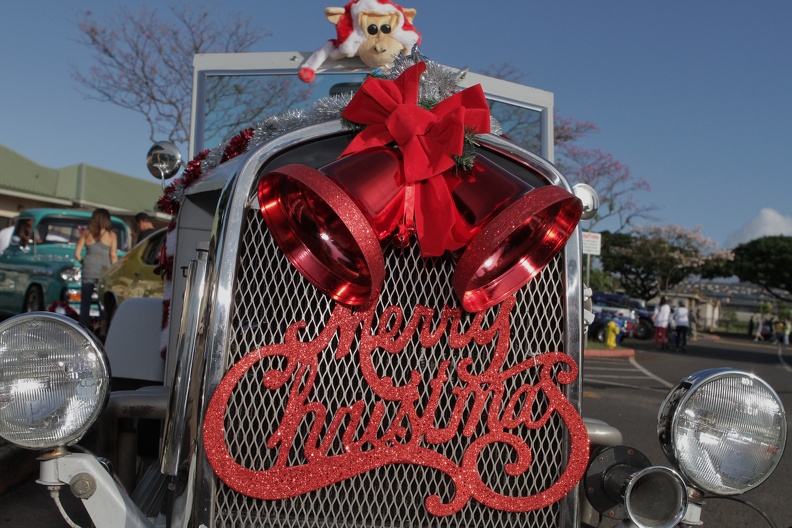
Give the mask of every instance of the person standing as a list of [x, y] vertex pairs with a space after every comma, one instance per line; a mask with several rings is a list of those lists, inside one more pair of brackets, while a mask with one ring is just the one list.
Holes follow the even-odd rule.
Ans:
[[0, 230], [0, 255], [7, 249], [10, 244], [13, 232], [15, 228], [13, 225], [7, 227]]
[[670, 319], [671, 309], [665, 296], [662, 296], [659, 303], [655, 308], [652, 318], [655, 330], [654, 333], [655, 345], [664, 350], [668, 348], [668, 339], [667, 332]]
[[775, 323], [774, 328], [775, 332], [773, 342], [773, 344], [783, 344], [784, 337], [785, 331], [785, 323], [780, 319]]
[[139, 242], [148, 236], [156, 230], [149, 215], [143, 212], [137, 213], [134, 218], [136, 237], [136, 243]]
[[[82, 279], [80, 313], [79, 322], [90, 329], [90, 314], [91, 300], [98, 280], [102, 272], [117, 261], [117, 236], [111, 229], [111, 220], [109, 212], [101, 208], [94, 211], [89, 221], [88, 227], [81, 235], [77, 243], [74, 254], [76, 259], [82, 263]], [[83, 257], [83, 249], [85, 249], [85, 254]]]
[[686, 301], [681, 300], [678, 307], [674, 313], [674, 319], [676, 330], [676, 334], [675, 345], [677, 349], [686, 350], [687, 338], [690, 322], [689, 310], [686, 305]]
[[700, 310], [696, 309], [695, 311], [689, 311], [689, 324], [690, 322], [689, 330], [689, 334], [692, 341], [696, 341], [698, 333], [697, 328], [698, 322], [700, 318]]
[[763, 333], [763, 328], [765, 323], [763, 318], [760, 315], [759, 320], [756, 329], [754, 337], [754, 341], [760, 341], [764, 340]]

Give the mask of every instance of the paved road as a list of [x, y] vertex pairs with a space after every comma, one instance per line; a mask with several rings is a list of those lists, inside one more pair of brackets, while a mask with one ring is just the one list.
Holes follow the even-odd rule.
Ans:
[[[625, 442], [645, 453], [654, 464], [664, 464], [665, 460], [656, 438], [656, 413], [669, 387], [688, 374], [706, 368], [730, 366], [754, 372], [767, 380], [781, 395], [786, 409], [792, 409], [792, 348], [780, 353], [777, 347], [747, 341], [723, 340], [701, 340], [691, 344], [686, 354], [656, 350], [647, 342], [629, 343], [637, 349], [635, 358], [586, 358], [584, 365], [584, 415], [604, 420], [623, 431]], [[24, 485], [13, 489], [0, 497], [0, 527], [9, 526], [43, 527], [66, 526], [44, 488], [33, 482], [34, 476]], [[789, 505], [792, 494], [792, 446], [770, 480], [744, 496], [768, 514], [779, 528], [792, 526], [792, 509]], [[705, 528], [758, 528], [769, 525], [756, 513], [744, 505], [721, 500], [710, 500], [704, 509]], [[74, 521], [81, 526], [91, 526], [78, 501], [65, 489], [61, 494], [66, 509], [74, 515]], [[602, 526], [612, 526], [616, 523], [606, 523]]]

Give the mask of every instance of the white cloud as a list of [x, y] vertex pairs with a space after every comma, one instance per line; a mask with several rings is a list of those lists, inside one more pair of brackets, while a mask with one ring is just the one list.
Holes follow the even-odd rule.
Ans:
[[758, 238], [777, 235], [792, 236], [792, 217], [783, 215], [774, 209], [768, 208], [764, 208], [752, 219], [739, 229], [729, 235], [725, 243], [725, 248], [733, 248], [742, 243], [745, 243]]

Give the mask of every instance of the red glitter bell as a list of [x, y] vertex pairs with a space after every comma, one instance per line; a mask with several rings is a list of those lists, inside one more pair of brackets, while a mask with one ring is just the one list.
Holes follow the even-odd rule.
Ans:
[[[259, 183], [258, 194], [262, 214], [275, 240], [294, 266], [314, 285], [337, 301], [350, 306], [367, 305], [377, 298], [385, 273], [381, 244], [390, 238], [414, 204], [408, 203], [415, 187], [404, 184], [399, 151], [383, 148], [342, 158], [316, 170], [303, 165], [288, 165], [267, 174]], [[530, 281], [564, 246], [576, 227], [582, 211], [581, 201], [563, 188], [552, 185], [534, 187], [483, 156], [478, 156], [473, 170], [454, 178], [448, 188], [454, 211], [438, 216], [455, 220], [449, 250], [464, 249], [453, 278], [453, 288], [466, 311], [477, 312], [496, 305]], [[423, 226], [425, 231], [450, 231], [449, 226], [431, 224]]]
[[549, 185], [534, 187], [483, 156], [477, 156], [474, 168], [452, 192], [459, 212], [470, 222], [472, 236], [457, 265], [453, 279], [453, 287], [465, 310], [475, 312], [494, 306], [513, 294], [538, 274], [565, 245], [577, 226], [582, 212], [582, 203], [577, 197], [559, 186]]
[[365, 305], [376, 299], [385, 275], [384, 259], [380, 243], [392, 233], [403, 214], [404, 183], [400, 179], [400, 156], [392, 149], [378, 149], [372, 151], [339, 159], [317, 170], [300, 164], [287, 165], [267, 174], [259, 183], [258, 194], [262, 214], [275, 240], [294, 266], [314, 285], [340, 303], [352, 306]]

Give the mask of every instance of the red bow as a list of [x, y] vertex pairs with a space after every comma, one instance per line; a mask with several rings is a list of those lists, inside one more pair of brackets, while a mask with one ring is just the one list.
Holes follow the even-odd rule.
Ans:
[[405, 222], [411, 225], [413, 213], [421, 250], [424, 256], [439, 256], [446, 250], [455, 250], [465, 245], [470, 237], [469, 230], [454, 206], [451, 194], [455, 181], [453, 177], [442, 174], [455, 165], [453, 157], [463, 155], [465, 132], [488, 133], [490, 129], [489, 109], [483, 91], [479, 85], [468, 88], [440, 102], [429, 111], [418, 105], [420, 77], [427, 67], [423, 62], [406, 69], [396, 80], [367, 79], [342, 114], [344, 118], [367, 127], [357, 135], [340, 156], [348, 156], [372, 148], [386, 146], [395, 142], [401, 152], [403, 180], [407, 188], [405, 203]]

